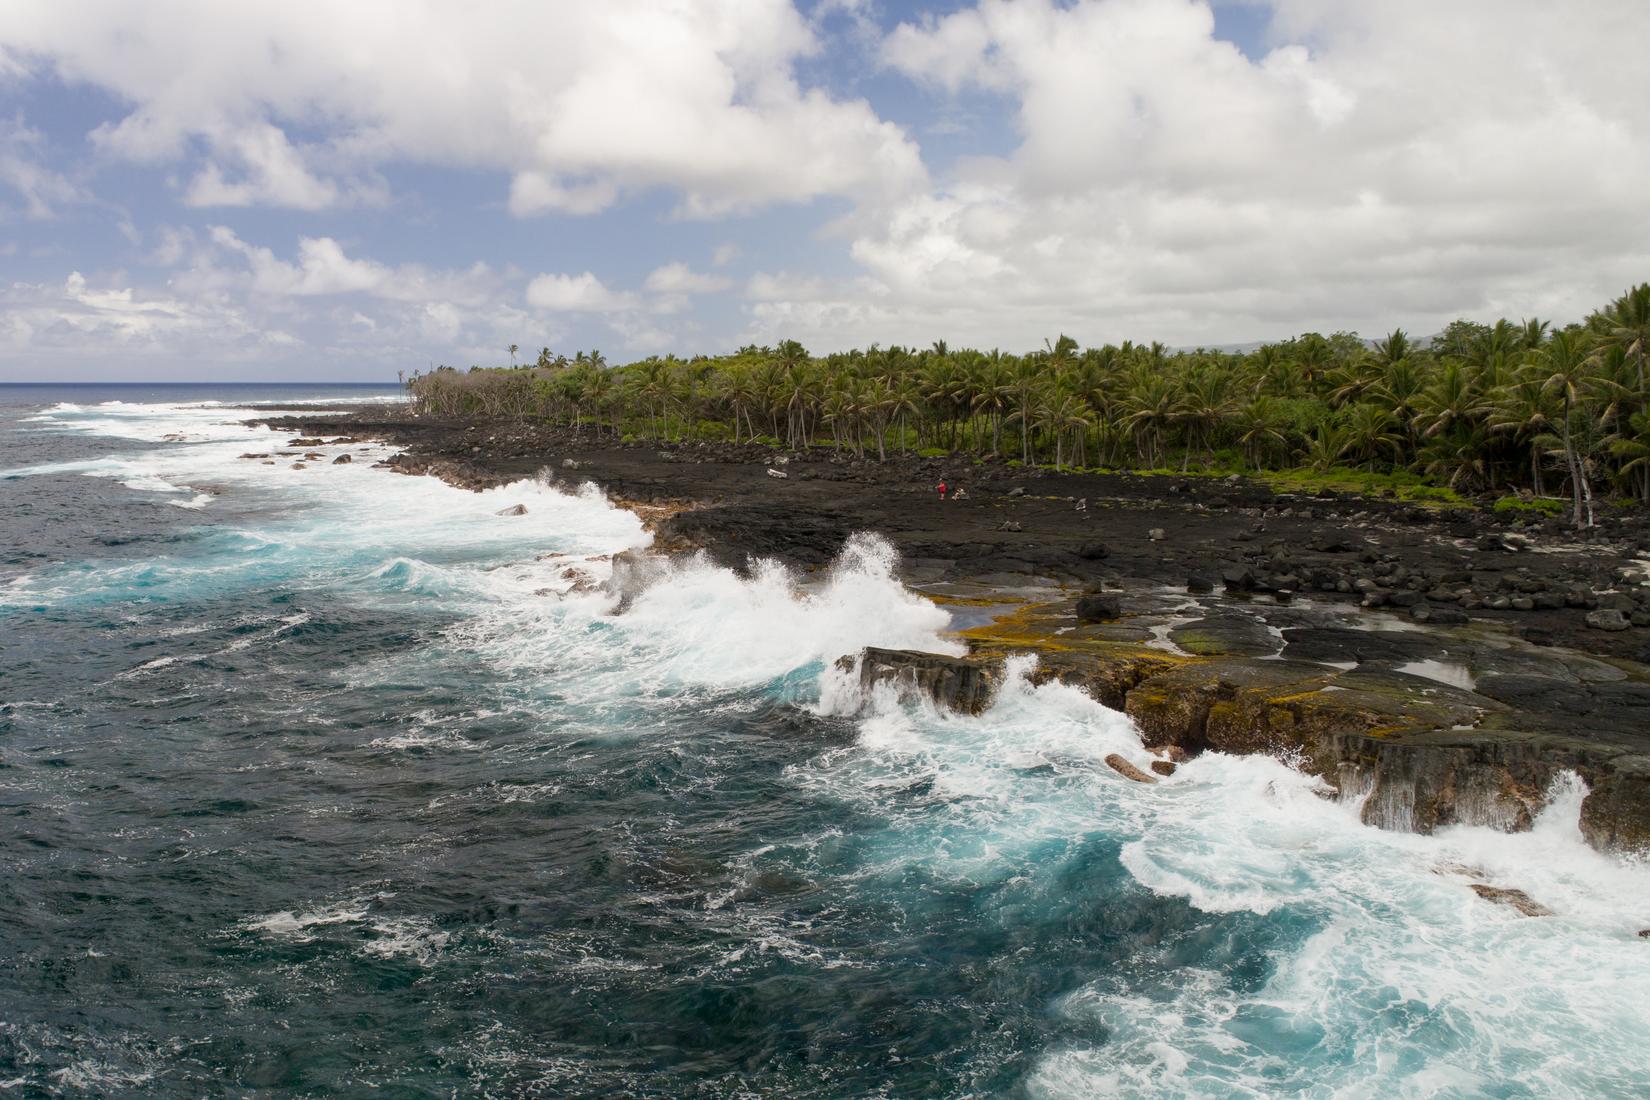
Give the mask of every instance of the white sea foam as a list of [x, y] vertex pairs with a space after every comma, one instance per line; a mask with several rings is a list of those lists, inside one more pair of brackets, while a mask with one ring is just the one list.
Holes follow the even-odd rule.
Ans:
[[314, 938], [311, 930], [328, 926], [359, 923], [367, 918], [370, 903], [365, 901], [352, 901], [328, 907], [300, 912], [285, 910], [246, 920], [242, 924], [246, 930], [266, 936], [300, 942], [308, 942]]
[[[2, 476], [85, 473], [124, 481], [153, 476], [174, 488], [211, 483], [230, 497], [280, 499], [282, 520], [223, 529], [223, 555], [211, 561], [122, 563], [71, 576], [30, 575], [0, 592], [6, 602], [51, 602], [103, 591], [246, 584], [276, 572], [354, 600], [439, 607], [454, 620], [441, 651], [489, 662], [531, 707], [570, 691], [591, 714], [634, 700], [771, 685], [827, 715], [858, 715], [859, 738], [792, 768], [790, 780], [875, 814], [887, 827], [859, 837], [865, 878], [898, 884], [909, 869], [967, 884], [1033, 880], [1104, 840], [1136, 887], [1202, 915], [1211, 936], [1245, 937], [1257, 922], [1290, 922], [1306, 929], [1292, 940], [1230, 945], [1263, 975], [1246, 985], [1222, 967], [1185, 966], [1167, 943], [1130, 960], [1130, 982], [1100, 975], [1052, 1005], [1066, 1038], [1039, 1056], [1026, 1090], [1034, 1095], [1470, 1095], [1500, 1092], [1513, 1079], [1538, 1096], [1629, 1095], [1650, 1082], [1650, 954], [1634, 934], [1650, 921], [1650, 868], [1594, 853], [1578, 836], [1579, 780], [1563, 781], [1532, 832], [1514, 835], [1463, 827], [1422, 838], [1361, 825], [1356, 806], [1324, 800], [1317, 782], [1270, 758], [1205, 755], [1154, 786], [1129, 782], [1104, 764], [1107, 753], [1147, 760], [1131, 722], [1069, 686], [1029, 683], [1030, 661], [1016, 660], [997, 702], [980, 717], [954, 716], [880, 692], [867, 699], [831, 663], [868, 645], [957, 652], [945, 611], [902, 587], [887, 543], [857, 537], [828, 575], [807, 581], [769, 564], [744, 577], [700, 559], [659, 566], [652, 584], [619, 596], [588, 587], [610, 579], [608, 554], [648, 543], [638, 521], [593, 493], [524, 482], [480, 495], [355, 464], [318, 463], [301, 472], [234, 456], [279, 448], [283, 438], [238, 424], [224, 408], [146, 407], [54, 410], [57, 424], [116, 438], [191, 440], [74, 469], [37, 467]], [[332, 924], [356, 928], [363, 953], [433, 962], [447, 944], [443, 934], [411, 918], [378, 918], [364, 901], [249, 919], [247, 932], [301, 943]], [[743, 965], [766, 951], [822, 964], [806, 930], [765, 924], [736, 905], [704, 910], [745, 940], [716, 965]], [[1473, 881], [1523, 889], [1555, 915], [1532, 920], [1476, 896]], [[440, 732], [413, 729], [371, 743], [393, 751], [447, 743]], [[405, 678], [402, 661], [348, 670], [354, 680]], [[475, 798], [555, 797], [553, 787], [478, 790]], [[663, 722], [608, 731], [614, 736], [671, 735]], [[494, 514], [519, 502], [525, 516]]]
[[[1634, 933], [1650, 921], [1650, 868], [1590, 850], [1576, 827], [1584, 787], [1573, 777], [1561, 778], [1533, 831], [1514, 835], [1483, 828], [1456, 828], [1425, 836], [1387, 832], [1360, 824], [1356, 806], [1328, 801], [1317, 781], [1269, 758], [1205, 755], [1154, 786], [1129, 783], [1102, 762], [1114, 750], [1140, 763], [1147, 755], [1126, 718], [1059, 684], [1030, 687], [1018, 662], [998, 702], [980, 717], [959, 717], [873, 695], [855, 748], [827, 753], [795, 771], [798, 781], [873, 807], [893, 823], [867, 875], [896, 880], [914, 863], [927, 873], [974, 883], [1058, 872], [1062, 852], [1076, 854], [1087, 837], [1122, 838], [1121, 865], [1140, 886], [1223, 920], [1242, 914], [1310, 922], [1320, 929], [1290, 948], [1247, 947], [1268, 954], [1272, 974], [1258, 990], [1237, 985], [1229, 972], [1185, 966], [1167, 944], [1131, 962], [1127, 984], [1103, 975], [1054, 1006], [1076, 1035], [1092, 1029], [1092, 1042], [1069, 1041], [1041, 1056], [1027, 1088], [1036, 1097], [1493, 1094], [1515, 1079], [1541, 1096], [1627, 1095], [1650, 1081], [1650, 1052], [1639, 1039], [1650, 1026], [1650, 956]], [[1555, 914], [1533, 919], [1476, 896], [1473, 881], [1523, 890]]]
[[[233, 408], [157, 405], [98, 407], [119, 414], [96, 420], [59, 419], [54, 426], [122, 439], [162, 442], [182, 434], [188, 438], [146, 451], [0, 471], [0, 477], [29, 477], [71, 473], [108, 478], [176, 506], [197, 510], [223, 503], [232, 508], [279, 506], [280, 520], [221, 531], [222, 557], [101, 564], [90, 573], [43, 570], [7, 587], [0, 601], [37, 606], [127, 596], [140, 587], [148, 597], [163, 595], [167, 584], [187, 584], [194, 593], [282, 576], [328, 584], [365, 575], [376, 583], [344, 586], [352, 599], [378, 591], [389, 597], [424, 599], [461, 598], [464, 604], [525, 596], [546, 583], [546, 569], [489, 570], [531, 560], [540, 552], [597, 553], [645, 545], [649, 539], [634, 515], [614, 508], [593, 488], [571, 489], [527, 480], [475, 494], [432, 478], [407, 476], [372, 467], [389, 449], [372, 444], [326, 445], [309, 449], [324, 458], [297, 471], [289, 457], [270, 465], [240, 456], [281, 451], [288, 435], [242, 424]], [[523, 515], [497, 515], [518, 504], [527, 508]], [[346, 452], [356, 461], [335, 465], [331, 459]], [[533, 585], [525, 590], [507, 583], [513, 577]], [[215, 495], [195, 490], [201, 483], [215, 486]]]

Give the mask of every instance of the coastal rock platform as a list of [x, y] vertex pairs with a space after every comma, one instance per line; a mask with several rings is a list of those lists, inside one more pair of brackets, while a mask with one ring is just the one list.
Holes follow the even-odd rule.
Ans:
[[[1611, 850], [1650, 850], [1650, 526], [1641, 510], [1608, 515], [1597, 529], [1576, 534], [1555, 521], [1508, 520], [1484, 509], [1438, 508], [1348, 494], [1279, 492], [1252, 480], [1055, 472], [969, 459], [893, 458], [884, 464], [832, 450], [787, 455], [762, 446], [621, 444], [549, 426], [441, 421], [378, 410], [267, 421], [298, 436], [376, 437], [403, 449], [388, 464], [478, 489], [530, 476], [593, 484], [645, 518], [661, 552], [700, 551], [737, 570], [769, 557], [805, 573], [827, 567], [851, 534], [874, 530], [901, 550], [906, 583], [953, 609], [968, 657], [885, 650], [855, 656], [863, 675], [971, 714], [988, 706], [1011, 653], [1036, 654], [1035, 678], [1079, 684], [1103, 704], [1125, 711], [1166, 762], [1205, 752], [1274, 754], [1321, 778], [1335, 797], [1358, 800], [1370, 824], [1422, 832], [1457, 823], [1528, 829], [1558, 775], [1573, 771], [1589, 785], [1580, 826], [1591, 845]], [[933, 487], [941, 479], [967, 490], [964, 500], [940, 500]]]

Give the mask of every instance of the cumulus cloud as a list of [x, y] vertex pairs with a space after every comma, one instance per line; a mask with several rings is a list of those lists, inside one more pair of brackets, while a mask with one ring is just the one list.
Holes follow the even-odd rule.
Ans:
[[733, 285], [732, 280], [724, 276], [708, 273], [695, 272], [684, 263], [677, 261], [655, 268], [648, 276], [644, 284], [647, 290], [662, 294], [679, 294], [683, 295], [713, 293], [725, 290]]
[[612, 291], [590, 271], [577, 275], [545, 273], [535, 277], [527, 286], [525, 296], [529, 306], [550, 311], [582, 313], [611, 313], [635, 309], [638, 303], [636, 295]]
[[207, 300], [193, 301], [177, 295], [102, 282], [96, 284], [76, 270], [60, 283], [14, 283], [0, 289], [0, 356], [104, 357], [162, 358], [203, 338], [217, 343], [220, 355], [233, 355], [238, 351], [265, 350], [292, 342], [293, 338], [281, 329], [252, 324], [243, 311], [231, 304]]
[[1400, 324], [1423, 331], [1461, 314], [1506, 312], [1574, 317], [1645, 273], [1650, 227], [1639, 214], [1638, 183], [1650, 173], [1650, 120], [1635, 109], [1639, 4], [1601, 0], [1574, 6], [1465, 0], [1455, 3], [1279, 0], [1269, 53], [1255, 60], [1217, 37], [1210, 7], [1190, 0], [980, 0], [972, 8], [899, 26], [883, 41], [883, 62], [943, 98], [959, 92], [1000, 96], [1014, 108], [1020, 143], [1009, 157], [965, 159], [944, 184], [848, 221], [852, 253], [865, 275], [787, 297], [764, 285], [750, 308], [753, 335], [771, 336], [788, 327], [821, 344], [934, 338], [1029, 347], [1062, 328], [1092, 340], [1158, 336], [1181, 343], [1275, 337], [1305, 328]]
[[498, 289], [498, 280], [487, 266], [479, 262], [465, 271], [434, 271], [417, 264], [392, 266], [348, 256], [340, 243], [329, 237], [299, 239], [296, 262], [281, 261], [270, 248], [247, 244], [227, 227], [215, 226], [210, 229], [210, 241], [223, 250], [246, 259], [251, 290], [263, 295], [300, 296], [362, 294], [393, 301], [424, 302], [440, 300], [476, 306], [490, 299]]
[[19, 65], [109, 90], [133, 107], [93, 136], [108, 155], [148, 162], [187, 160], [204, 148], [204, 161], [184, 188], [185, 202], [202, 206], [273, 205], [312, 210], [383, 196], [371, 173], [390, 162], [415, 162], [497, 170], [509, 174], [508, 206], [517, 213], [599, 211], [628, 193], [663, 187], [678, 193], [683, 215], [710, 216], [775, 202], [890, 194], [921, 183], [925, 175], [916, 145], [864, 103], [800, 85], [794, 65], [818, 49], [815, 31], [786, 0], [686, 0], [665, 7], [649, 0], [612, 0], [599, 4], [496, 3], [484, 15], [440, 0], [381, 0], [348, 4], [262, 0], [228, 5], [166, 0], [137, 5], [111, 0], [66, 6], [58, 0], [12, 0], [0, 29], [0, 53]]
[[[794, 336], [820, 351], [876, 341], [1032, 348], [1061, 330], [1089, 341], [1241, 342], [1319, 328], [1434, 330], [1457, 315], [1575, 317], [1649, 273], [1650, 231], [1639, 196], [1650, 173], [1650, 116], [1641, 111], [1640, 0], [1382, 0], [1251, 0], [1271, 17], [1258, 50], [1221, 40], [1206, 0], [969, 0], [879, 31], [867, 0], [704, 0], [494, 4], [485, 19], [440, 0], [243, 2], [9, 0], [0, 28], [0, 80], [95, 85], [115, 108], [92, 133], [90, 162], [53, 162], [84, 139], [0, 116], [0, 213], [17, 239], [0, 248], [24, 278], [1, 297], [7, 364], [47, 362], [64, 341], [172, 349], [178, 363], [293, 348], [303, 362], [497, 362], [505, 345], [601, 340], [615, 358], [647, 350], [709, 350]], [[603, 218], [529, 273], [490, 252], [469, 268], [379, 261], [368, 244], [420, 217], [457, 240], [491, 214], [478, 208]], [[186, 209], [155, 217], [139, 187], [119, 214], [130, 251], [84, 256], [90, 234], [44, 234], [30, 219], [108, 212], [82, 190], [94, 167], [153, 164]], [[461, 167], [470, 183], [392, 198], [387, 181], [421, 165]], [[723, 217], [828, 199], [728, 229], [641, 227], [640, 216]], [[289, 208], [290, 236], [264, 240], [236, 208]], [[856, 56], [902, 125], [851, 93]], [[124, 263], [160, 266], [165, 282], [146, 287], [115, 269]], [[727, 298], [738, 274], [745, 331], [727, 331]], [[349, 231], [320, 212], [374, 205]], [[911, 134], [935, 143], [932, 175]], [[652, 271], [621, 285], [613, 271]]]
[[37, 376], [44, 362], [60, 377], [143, 379], [184, 368], [187, 377], [209, 365], [213, 378], [238, 365], [263, 377], [380, 378], [434, 361], [491, 364], [503, 360], [507, 344], [565, 340], [566, 328], [504, 300], [503, 279], [481, 263], [457, 272], [390, 264], [351, 255], [331, 238], [300, 238], [291, 260], [282, 259], [273, 249], [248, 243], [226, 228], [216, 226], [203, 236], [171, 228], [149, 261], [163, 261], [169, 269], [164, 285], [143, 285], [120, 273], [83, 274], [77, 270], [60, 282], [15, 282], [0, 289], [0, 374], [21, 369], [24, 377]]

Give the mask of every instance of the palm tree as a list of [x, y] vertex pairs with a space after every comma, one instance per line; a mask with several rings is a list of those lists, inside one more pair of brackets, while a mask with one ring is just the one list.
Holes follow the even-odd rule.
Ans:
[[1589, 386], [1593, 360], [1582, 353], [1579, 345], [1570, 333], [1562, 331], [1554, 334], [1547, 346], [1535, 353], [1535, 365], [1539, 367], [1543, 390], [1560, 398], [1562, 407], [1559, 419], [1561, 444], [1571, 485], [1572, 503], [1572, 525], [1579, 529], [1583, 526], [1583, 498], [1591, 499], [1584, 468], [1575, 445], [1573, 428], [1576, 412]]
[[1029, 432], [1034, 412], [1034, 398], [1040, 378], [1040, 365], [1036, 356], [1027, 355], [1012, 366], [1013, 380], [1012, 384], [1015, 412], [1009, 419], [1020, 421], [1022, 437], [1022, 464], [1030, 464]]
[[1538, 373], [1528, 369], [1520, 372], [1515, 380], [1492, 394], [1488, 427], [1492, 433], [1510, 434], [1524, 444], [1529, 452], [1532, 488], [1536, 496], [1544, 496], [1541, 461], [1543, 451], [1536, 441], [1550, 432], [1553, 424], [1550, 392], [1545, 385], [1546, 379]]
[[1482, 427], [1462, 425], [1450, 431], [1430, 437], [1416, 461], [1426, 475], [1454, 489], [1481, 484], [1488, 478], [1488, 466], [1485, 456], [1487, 437]]
[[1423, 399], [1425, 384], [1423, 372], [1414, 359], [1405, 357], [1387, 364], [1380, 378], [1368, 391], [1368, 398], [1388, 410], [1393, 420], [1403, 430], [1406, 446], [1413, 448], [1421, 432], [1417, 422]]
[[1482, 412], [1482, 402], [1467, 373], [1460, 363], [1451, 361], [1446, 363], [1435, 381], [1428, 386], [1421, 397], [1421, 414], [1427, 425], [1422, 434], [1430, 438], [1477, 421]]
[[1000, 352], [994, 351], [982, 361], [974, 385], [971, 412], [984, 416], [991, 426], [991, 452], [998, 455], [1001, 450], [1001, 428], [1003, 419], [1011, 405], [1014, 389], [1014, 380], [1007, 363]]
[[1624, 461], [1618, 471], [1623, 475], [1637, 476], [1650, 470], [1650, 410], [1641, 410], [1632, 414], [1625, 430], [1617, 433], [1610, 442], [1610, 449], [1615, 456]]
[[1183, 473], [1189, 466], [1189, 457], [1193, 443], [1202, 443], [1202, 449], [1212, 457], [1211, 441], [1215, 432], [1230, 413], [1235, 403], [1231, 395], [1231, 378], [1229, 374], [1204, 368], [1197, 370], [1185, 381], [1182, 394], [1176, 409], [1177, 418], [1188, 428], [1188, 446], [1183, 459]]
[[1237, 411], [1233, 427], [1239, 444], [1257, 472], [1262, 469], [1261, 456], [1269, 450], [1283, 446], [1288, 441], [1282, 429], [1282, 421], [1274, 398], [1260, 395]]
[[1135, 437], [1138, 449], [1144, 452], [1149, 468], [1157, 468], [1161, 465], [1164, 440], [1167, 432], [1175, 422], [1180, 402], [1176, 381], [1156, 371], [1138, 376], [1124, 400], [1128, 411], [1122, 423]]
[[1650, 282], [1631, 288], [1597, 316], [1594, 323], [1607, 344], [1619, 346], [1634, 365], [1641, 399], [1645, 396], [1645, 361], [1650, 352]]
[[1347, 434], [1333, 418], [1326, 418], [1319, 423], [1309, 440], [1303, 457], [1314, 472], [1321, 474], [1334, 467], [1346, 450]]
[[1344, 422], [1344, 441], [1341, 454], [1359, 454], [1368, 464], [1369, 471], [1373, 472], [1376, 461], [1384, 451], [1396, 456], [1401, 450], [1403, 440], [1392, 431], [1392, 417], [1388, 411], [1376, 405], [1359, 404], [1352, 407]]
[[1402, 329], [1394, 329], [1389, 335], [1374, 345], [1370, 356], [1378, 367], [1385, 369], [1408, 358], [1412, 348], [1409, 338]]

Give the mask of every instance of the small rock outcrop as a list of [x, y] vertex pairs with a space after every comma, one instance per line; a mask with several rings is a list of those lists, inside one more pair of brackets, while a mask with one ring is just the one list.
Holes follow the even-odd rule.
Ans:
[[1605, 608], [1586, 613], [1585, 622], [1588, 627], [1599, 630], [1615, 632], [1628, 630], [1632, 624], [1628, 616], [1620, 610], [1612, 608]]
[[1122, 617], [1122, 604], [1120, 595], [1095, 591], [1091, 591], [1086, 593], [1077, 600], [1075, 609], [1078, 620], [1085, 623], [1094, 623], [1114, 621]]
[[495, 514], [499, 516], [508, 517], [527, 515], [528, 510], [524, 504], [518, 503], [517, 504], [498, 510]]
[[1104, 759], [1106, 764], [1115, 771], [1134, 782], [1145, 784], [1155, 784], [1158, 780], [1152, 775], [1148, 774], [1117, 753], [1107, 754]]
[[1511, 907], [1523, 915], [1530, 917], [1542, 917], [1554, 915], [1554, 910], [1536, 901], [1523, 891], [1515, 888], [1500, 887], [1479, 883], [1469, 885], [1475, 894], [1486, 900]]
[[896, 687], [902, 700], [927, 699], [953, 712], [972, 715], [980, 714], [990, 706], [1003, 682], [1004, 666], [1003, 661], [981, 657], [960, 657], [910, 650], [896, 650], [868, 646], [859, 655], [840, 658], [836, 665], [840, 670], [851, 672], [857, 662], [861, 689], [868, 693], [879, 684], [890, 684]]

